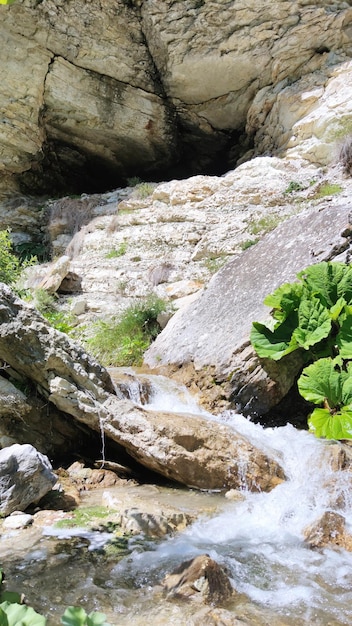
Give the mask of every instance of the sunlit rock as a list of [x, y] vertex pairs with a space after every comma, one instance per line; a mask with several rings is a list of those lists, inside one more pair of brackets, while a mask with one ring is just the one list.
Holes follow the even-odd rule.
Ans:
[[222, 567], [207, 555], [200, 555], [189, 561], [184, 562], [173, 571], [166, 576], [162, 584], [168, 595], [172, 595], [186, 599], [196, 599], [206, 603], [217, 605], [223, 603], [231, 597], [234, 591], [231, 584], [228, 576]]
[[0, 451], [0, 490], [1, 498], [0, 511], [1, 515], [6, 516], [17, 510], [23, 511], [31, 504], [39, 501], [44, 495], [50, 491], [57, 481], [56, 475], [52, 472], [52, 468], [48, 458], [41, 454], [32, 446], [28, 444], [24, 445], [15, 444]]

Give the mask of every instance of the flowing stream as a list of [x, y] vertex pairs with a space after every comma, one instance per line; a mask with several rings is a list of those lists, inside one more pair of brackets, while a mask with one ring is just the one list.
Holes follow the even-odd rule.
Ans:
[[[48, 537], [42, 538], [33, 546], [23, 548], [14, 567], [9, 566], [15, 557], [2, 540], [0, 544], [1, 561], [10, 568], [10, 579], [18, 588], [26, 582], [26, 590], [37, 589], [36, 599], [53, 617], [52, 624], [58, 624], [54, 606], [84, 603], [92, 610], [103, 610], [113, 626], [144, 625], [150, 622], [157, 626], [202, 624], [195, 616], [200, 607], [188, 602], [165, 599], [158, 585], [166, 573], [183, 561], [205, 552], [229, 570], [232, 583], [238, 594], [225, 609], [248, 624], [341, 626], [352, 624], [352, 554], [340, 548], [311, 549], [304, 543], [304, 529], [319, 518], [326, 510], [335, 510], [336, 502], [344, 498], [347, 530], [352, 533], [352, 498], [348, 472], [333, 472], [330, 466], [330, 443], [322, 442], [306, 432], [297, 430], [292, 426], [266, 429], [233, 412], [226, 412], [217, 418], [199, 409], [186, 390], [161, 377], [147, 377], [152, 386], [152, 394], [145, 408], [200, 413], [207, 418], [225, 422], [236, 431], [246, 436], [258, 447], [274, 456], [283, 466], [288, 479], [269, 493], [250, 493], [244, 488], [241, 500], [231, 501], [218, 494], [200, 494], [192, 490], [180, 489], [182, 506], [187, 507], [187, 502], [197, 498], [221, 499], [222, 504], [213, 515], [204, 515], [182, 532], [157, 542], [134, 542], [132, 551], [116, 563], [100, 561], [87, 537], [77, 537], [70, 556], [47, 546]], [[171, 502], [177, 492], [174, 488], [166, 489]], [[140, 402], [135, 386], [131, 391], [135, 401]]]

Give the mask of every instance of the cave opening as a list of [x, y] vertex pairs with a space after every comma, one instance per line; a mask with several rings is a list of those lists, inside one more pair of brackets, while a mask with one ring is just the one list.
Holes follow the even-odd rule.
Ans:
[[132, 179], [137, 178], [142, 181], [151, 182], [162, 182], [174, 179], [182, 179], [197, 175], [212, 175], [219, 176], [236, 167], [240, 159], [246, 160], [246, 155], [253, 147], [250, 139], [243, 129], [217, 132], [211, 135], [194, 128], [180, 128], [178, 143], [169, 160], [162, 164], [160, 159], [156, 162], [145, 162], [131, 161], [124, 163], [120, 160], [112, 161], [86, 151], [74, 145], [52, 140], [45, 145], [39, 158], [30, 169], [18, 175], [18, 180], [21, 192], [34, 196], [60, 197], [70, 195], [105, 193], [121, 187], [127, 187]]

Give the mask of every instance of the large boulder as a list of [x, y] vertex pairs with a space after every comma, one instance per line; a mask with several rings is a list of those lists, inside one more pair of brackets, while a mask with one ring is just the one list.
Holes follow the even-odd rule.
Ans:
[[[111, 187], [117, 180], [137, 173], [150, 176], [172, 171], [178, 173], [186, 167], [195, 172], [224, 169], [249, 147], [244, 135], [248, 112], [256, 96], [263, 107], [256, 106], [250, 115], [248, 131], [262, 148], [262, 128], [268, 121], [270, 140], [264, 147], [270, 151], [283, 147], [282, 134], [288, 140], [291, 134], [288, 122], [294, 117], [299, 99], [306, 103], [307, 83], [299, 83], [302, 76], [324, 85], [334, 69], [350, 58], [350, 37], [352, 11], [346, 2], [261, 2], [239, 0], [206, 2], [197, 0], [122, 0], [112, 1], [56, 0], [18, 0], [12, 6], [2, 6], [0, 28], [1, 41], [0, 90], [4, 113], [0, 136], [0, 166], [4, 171], [3, 184], [10, 186], [12, 174], [33, 189], [85, 189]], [[297, 94], [285, 120], [287, 99], [279, 94], [297, 83]], [[271, 121], [280, 121], [275, 129]]]
[[167, 477], [193, 487], [208, 489], [239, 488], [247, 486], [253, 490], [269, 490], [284, 479], [284, 474], [278, 463], [256, 448], [246, 439], [225, 426], [194, 416], [147, 411], [118, 396], [108, 372], [65, 335], [52, 328], [35, 310], [15, 296], [7, 286], [0, 284], [0, 358], [15, 371], [26, 376], [37, 386], [39, 393], [66, 415], [71, 416], [88, 427], [122, 445], [132, 457], [147, 467]]
[[192, 364], [202, 378], [203, 371], [210, 368], [215, 381], [223, 383], [227, 396], [233, 407], [252, 414], [262, 414], [281, 400], [291, 387], [303, 361], [294, 353], [277, 363], [258, 358], [250, 344], [249, 337], [252, 321], [264, 321], [269, 315], [270, 311], [263, 303], [265, 297], [282, 283], [294, 281], [298, 272], [311, 264], [330, 259], [348, 260], [350, 254], [352, 229], [349, 223], [349, 206], [327, 206], [319, 211], [311, 210], [293, 217], [280, 225], [256, 244], [224, 266], [212, 279], [207, 287], [196, 301], [176, 313], [145, 355], [145, 363], [151, 367], [172, 366], [178, 369]]
[[53, 473], [51, 465], [47, 457], [38, 452], [34, 447], [28, 444], [23, 445], [15, 444], [0, 450], [0, 515], [6, 516], [17, 510], [23, 511], [31, 504], [37, 502], [50, 491], [57, 481], [57, 476]]

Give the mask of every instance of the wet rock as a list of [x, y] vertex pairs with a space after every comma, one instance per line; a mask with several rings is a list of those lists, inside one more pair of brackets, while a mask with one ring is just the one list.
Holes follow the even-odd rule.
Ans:
[[24, 445], [15, 444], [0, 451], [0, 513], [4, 516], [8, 516], [14, 511], [18, 510], [23, 511], [31, 504], [37, 502], [47, 493], [52, 489], [58, 479], [53, 472], [49, 459], [37, 451], [33, 446], [24, 444]]
[[149, 513], [136, 508], [125, 509], [121, 516], [121, 526], [123, 530], [134, 535], [142, 534], [150, 538], [160, 538], [185, 529], [187, 525], [193, 521], [193, 517], [180, 511], [175, 511], [169, 510]]
[[326, 511], [317, 521], [305, 529], [304, 534], [306, 543], [312, 548], [317, 549], [333, 546], [344, 548], [349, 551], [352, 551], [352, 536], [346, 530], [346, 522], [344, 516], [332, 511]]
[[222, 567], [207, 555], [200, 555], [189, 561], [184, 562], [171, 573], [166, 576], [162, 584], [168, 595], [174, 595], [179, 597], [200, 600], [205, 603], [217, 605], [223, 603], [231, 597], [234, 591], [232, 587], [228, 576]]

